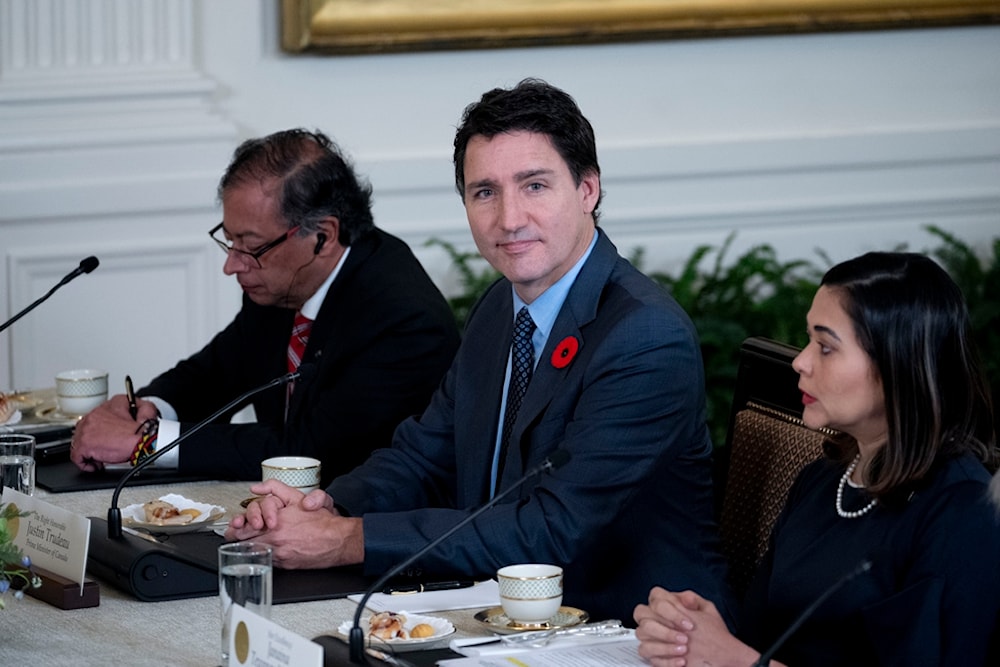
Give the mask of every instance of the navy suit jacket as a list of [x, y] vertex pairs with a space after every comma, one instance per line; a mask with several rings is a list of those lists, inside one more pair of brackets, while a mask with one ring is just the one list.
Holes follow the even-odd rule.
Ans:
[[[595, 618], [610, 617], [630, 621], [635, 604], [646, 601], [650, 587], [661, 584], [672, 590], [695, 589], [729, 609], [712, 515], [711, 442], [706, 428], [702, 362], [693, 324], [674, 300], [617, 254], [614, 246], [600, 230], [598, 242], [571, 288], [539, 360], [515, 423], [499, 489], [504, 489], [559, 448], [571, 454], [568, 464], [536, 480], [450, 538], [418, 564], [424, 572], [487, 578], [505, 564], [535, 562], [557, 563], [565, 568], [564, 604], [584, 608]], [[511, 284], [504, 278], [489, 289], [473, 311], [455, 361], [422, 417], [406, 420], [396, 432], [392, 449], [379, 451], [355, 472], [335, 480], [328, 491], [342, 511], [364, 517], [365, 571], [374, 574], [387, 570], [451, 527], [488, 499], [491, 463], [513, 324]], [[580, 349], [563, 369], [551, 361], [555, 348], [568, 337], [576, 338]]]
[[[423, 411], [451, 361], [460, 340], [450, 307], [406, 244], [378, 229], [356, 241], [332, 284], [314, 322], [303, 360], [318, 365], [314, 378], [297, 382], [285, 417], [286, 390], [282, 387], [270, 389], [253, 398], [257, 424], [228, 425], [228, 416], [202, 430], [181, 445], [179, 463], [181, 471], [234, 479], [260, 480], [262, 459], [280, 454], [312, 456], [321, 460], [324, 483], [362, 463], [375, 448], [388, 447], [396, 426], [407, 417]], [[155, 379], [138, 394], [161, 396], [177, 410], [184, 431], [243, 393], [287, 372], [286, 352], [295, 312], [286, 308], [258, 306], [245, 296], [240, 313], [205, 348]]]

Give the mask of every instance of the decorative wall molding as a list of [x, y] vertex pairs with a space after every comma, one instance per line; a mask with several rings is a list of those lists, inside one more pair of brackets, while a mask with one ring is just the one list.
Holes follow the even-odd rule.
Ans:
[[0, 4], [0, 152], [95, 148], [190, 140], [200, 142], [211, 138], [232, 139], [236, 128], [213, 107], [218, 85], [200, 72], [194, 59], [193, 0], [144, 0], [140, 2], [107, 2], [103, 0], [2, 0]]
[[50, 78], [61, 80], [90, 76], [96, 79], [106, 78], [108, 72], [139, 74], [160, 71], [186, 72], [191, 69], [193, 48], [192, 0], [147, 0], [132, 2], [108, 2], [104, 0], [5, 0], [0, 6], [0, 22], [4, 46], [0, 52], [4, 79], [35, 87]]
[[138, 383], [201, 346], [229, 315], [233, 302], [222, 297], [235, 286], [221, 282], [218, 258], [198, 231], [215, 217], [215, 185], [239, 136], [236, 125], [217, 109], [220, 86], [202, 73], [196, 60], [193, 0], [143, 0], [129, 3], [100, 0], [0, 0], [0, 247], [5, 265], [0, 277], [3, 313], [8, 317], [39, 297], [90, 253], [101, 258], [99, 270], [67, 286], [13, 328], [0, 353], [0, 387], [39, 385], [64, 366], [99, 365], [132, 374]]
[[[1000, 220], [1000, 124], [971, 127], [898, 130], [834, 136], [758, 138], [706, 143], [661, 143], [639, 146], [612, 146], [599, 149], [605, 198], [602, 207], [605, 222], [630, 233], [658, 233], [713, 229], [725, 232], [766, 224], [776, 226], [875, 218], [950, 215], [976, 210]], [[450, 157], [442, 154], [357, 163], [374, 183], [379, 222], [409, 236], [450, 236], [456, 229], [467, 235], [461, 203], [454, 187]]]
[[99, 257], [101, 264], [94, 272], [76, 278], [5, 332], [11, 336], [4, 350], [10, 378], [0, 384], [25, 388], [45, 386], [60, 369], [99, 366], [109, 371], [117, 383], [127, 373], [143, 384], [165, 368], [163, 358], [178, 360], [204, 344], [216, 325], [214, 314], [220, 304], [211, 286], [219, 258], [205, 245], [185, 241], [161, 242], [153, 247], [137, 241], [115, 242], [101, 240], [85, 245], [60, 243], [16, 248], [6, 252], [7, 272], [10, 278], [6, 302], [15, 313], [45, 293], [85, 257], [92, 254]]

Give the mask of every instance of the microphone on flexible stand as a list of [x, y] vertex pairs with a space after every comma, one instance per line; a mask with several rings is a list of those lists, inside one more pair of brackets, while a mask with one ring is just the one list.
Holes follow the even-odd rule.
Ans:
[[167, 452], [177, 447], [185, 440], [226, 413], [238, 407], [248, 399], [257, 394], [273, 387], [280, 386], [299, 379], [306, 380], [315, 374], [316, 367], [313, 363], [302, 363], [296, 371], [278, 377], [237, 397], [208, 417], [201, 421], [164, 447], [158, 450], [128, 470], [118, 483], [114, 491], [107, 518], [109, 539], [121, 539], [123, 534], [121, 510], [118, 506], [119, 495], [128, 481], [140, 471], [150, 465]]
[[58, 289], [83, 273], [89, 273], [98, 267], [99, 261], [95, 256], [91, 256], [84, 259], [80, 262], [78, 267], [68, 274], [57, 284], [44, 295], [2, 325], [0, 325], [0, 333], [21, 318], [50, 297]]
[[872, 566], [872, 559], [866, 558], [853, 569], [844, 575], [828, 588], [802, 612], [798, 616], [792, 624], [750, 667], [766, 667], [777, 651], [785, 642], [825, 601], [846, 584], [862, 574], [869, 572]]
[[568, 451], [561, 449], [554, 452], [540, 464], [529, 470], [522, 478], [460, 521], [451, 528], [430, 542], [411, 556], [387, 571], [367, 589], [358, 604], [349, 636], [350, 662], [356, 664], [365, 664], [364, 635], [360, 625], [361, 616], [367, 602], [374, 593], [383, 589], [387, 582], [440, 544], [456, 532], [493, 507], [502, 499], [531, 479], [543, 473], [563, 466], [571, 458]]

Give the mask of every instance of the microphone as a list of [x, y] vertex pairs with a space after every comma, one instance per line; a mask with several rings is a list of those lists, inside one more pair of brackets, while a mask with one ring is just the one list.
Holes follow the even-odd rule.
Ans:
[[497, 495], [412, 555], [386, 572], [367, 589], [358, 604], [349, 636], [350, 662], [356, 664], [365, 664], [364, 636], [360, 626], [361, 616], [367, 602], [374, 593], [383, 589], [388, 580], [400, 573], [440, 544], [452, 535], [498, 503], [502, 499], [531, 479], [543, 473], [563, 466], [570, 458], [570, 453], [562, 448], [554, 452], [540, 464], [531, 469], [513, 485]]
[[866, 558], [853, 569], [844, 575], [828, 588], [802, 612], [798, 616], [792, 624], [750, 667], [767, 667], [775, 653], [785, 642], [825, 601], [846, 584], [862, 574], [869, 572], [872, 566], [871, 558]]
[[109, 539], [122, 539], [122, 516], [118, 503], [119, 495], [128, 481], [140, 471], [150, 465], [164, 454], [180, 445], [183, 441], [199, 431], [204, 427], [229, 411], [239, 406], [251, 397], [270, 388], [283, 385], [299, 379], [306, 380], [315, 375], [316, 367], [313, 363], [302, 363], [296, 371], [280, 376], [263, 385], [250, 390], [231, 401], [211, 415], [199, 422], [163, 448], [158, 450], [128, 470], [118, 483], [114, 491], [107, 518]]
[[2, 325], [0, 325], [0, 332], [6, 329], [32, 310], [50, 297], [58, 289], [83, 273], [90, 273], [99, 266], [99, 259], [93, 255], [82, 260], [77, 268], [68, 274], [57, 284], [44, 295]]

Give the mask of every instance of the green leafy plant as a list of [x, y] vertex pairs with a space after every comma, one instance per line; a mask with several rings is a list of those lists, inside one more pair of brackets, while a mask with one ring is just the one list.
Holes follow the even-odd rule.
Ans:
[[1000, 292], [1000, 238], [994, 238], [991, 249], [993, 254], [981, 260], [969, 246], [951, 234], [935, 226], [929, 226], [927, 231], [941, 239], [943, 245], [926, 252], [936, 258], [961, 288], [968, 306], [973, 334], [990, 384], [995, 408], [1000, 405]]
[[24, 589], [29, 586], [35, 588], [41, 586], [41, 580], [34, 572], [31, 567], [31, 562], [12, 541], [17, 531], [20, 519], [31, 514], [30, 512], [21, 512], [11, 503], [0, 506], [0, 611], [6, 607], [5, 597], [8, 592], [13, 589], [15, 599], [21, 599], [24, 594]]
[[817, 265], [805, 260], [781, 262], [770, 245], [754, 246], [731, 262], [727, 257], [736, 234], [730, 234], [720, 247], [703, 245], [696, 248], [677, 276], [656, 272], [648, 274], [672, 295], [690, 316], [698, 331], [705, 370], [708, 421], [713, 440], [718, 445], [724, 444], [738, 366], [740, 345], [749, 336], [764, 336], [799, 346], [805, 343], [804, 319], [823, 273]]
[[447, 298], [460, 330], [463, 330], [470, 310], [477, 300], [493, 282], [500, 278], [501, 274], [492, 267], [478, 252], [460, 251], [452, 243], [436, 238], [432, 238], [425, 242], [425, 246], [437, 246], [443, 249], [449, 257], [453, 268], [457, 271], [461, 292]]

